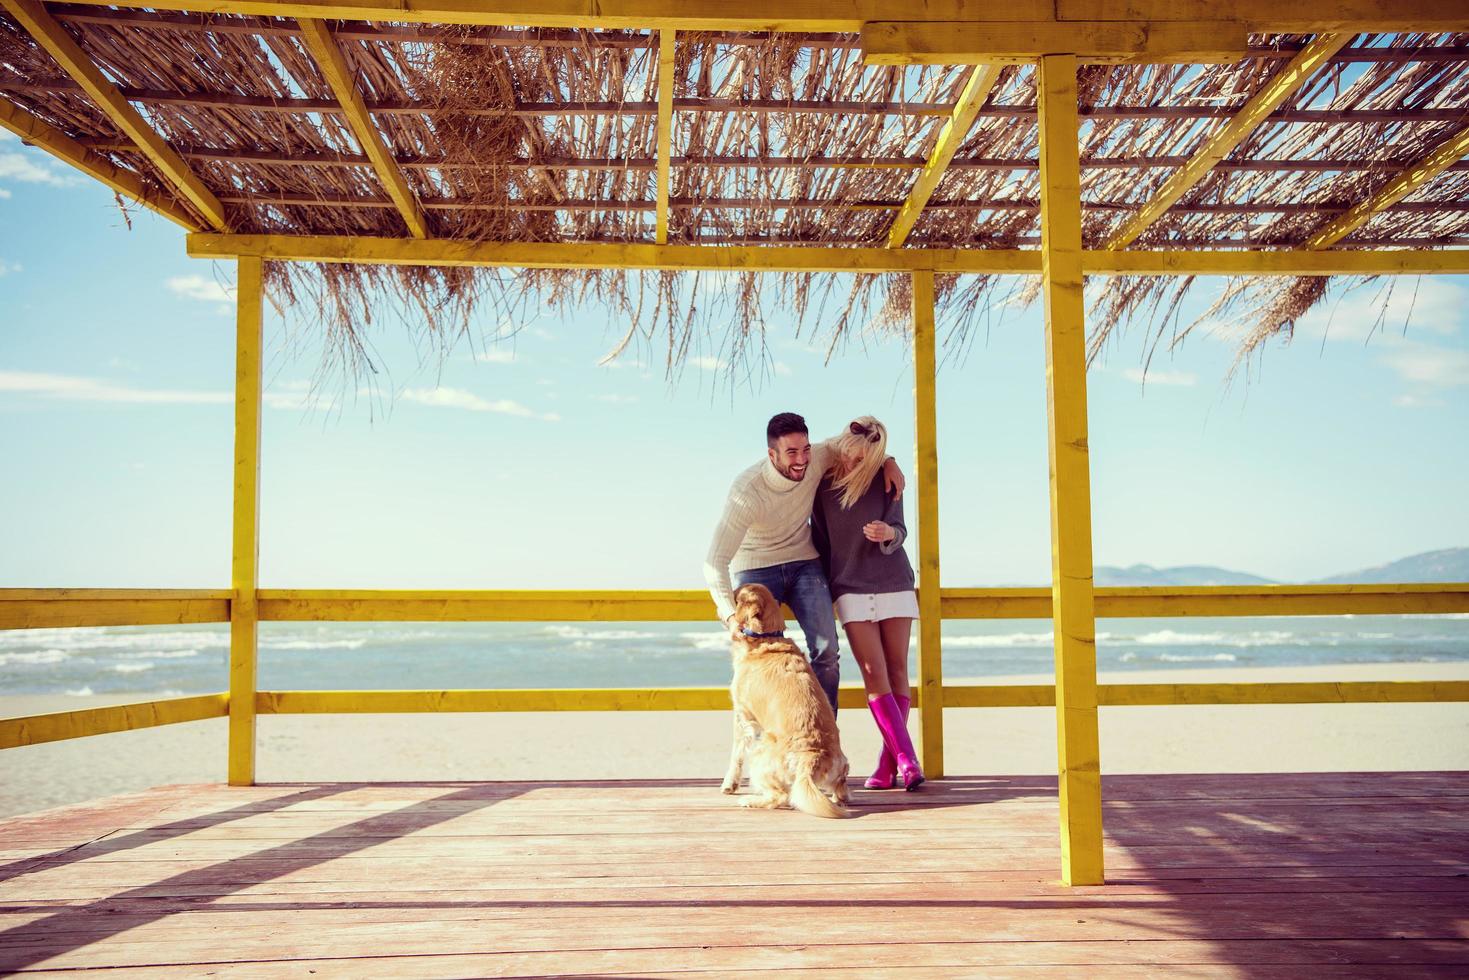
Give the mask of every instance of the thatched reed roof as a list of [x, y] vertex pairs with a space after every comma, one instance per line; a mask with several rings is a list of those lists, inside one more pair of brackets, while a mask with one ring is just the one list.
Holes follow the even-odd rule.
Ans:
[[[340, 22], [333, 33], [376, 124], [436, 238], [533, 242], [652, 242], [656, 210], [658, 45], [656, 33]], [[765, 243], [880, 246], [968, 76], [968, 67], [864, 67], [856, 34], [679, 34], [676, 48], [669, 242], [677, 244]], [[231, 232], [403, 236], [405, 225], [293, 20], [48, 4], [48, 10], [220, 200]], [[1138, 248], [1293, 247], [1469, 123], [1469, 34], [1358, 35], [1137, 239]], [[1246, 59], [1230, 65], [1087, 66], [1081, 71], [1084, 240], [1097, 248], [1310, 39], [1306, 35], [1254, 35]], [[330, 266], [307, 278], [275, 267], [271, 281], [287, 301], [305, 285], [324, 305], [345, 351], [375, 288], [393, 286], [449, 338], [477, 303], [529, 288], [560, 304], [597, 296], [645, 331], [666, 324], [671, 358], [685, 348], [701, 314], [680, 274], [544, 270], [511, 277], [472, 270]], [[1015, 248], [1038, 243], [1035, 71], [1007, 67], [906, 242], [914, 247]], [[191, 207], [17, 22], [0, 15], [0, 96]], [[1340, 247], [1437, 247], [1469, 243], [1469, 166], [1460, 161], [1359, 228]], [[1142, 310], [1167, 311], [1189, 280], [1113, 278], [1099, 291], [1092, 322], [1095, 343]], [[1229, 297], [1249, 303], [1259, 340], [1285, 327], [1323, 295], [1323, 280], [1274, 280], [1236, 284]], [[735, 346], [759, 334], [761, 298], [803, 311], [820, 277], [784, 273], [772, 281], [751, 276], [734, 293]], [[902, 276], [859, 276], [834, 322], [839, 333], [858, 312], [892, 326], [906, 322], [906, 284]], [[985, 277], [940, 283], [941, 301], [959, 327], [1007, 285]]]

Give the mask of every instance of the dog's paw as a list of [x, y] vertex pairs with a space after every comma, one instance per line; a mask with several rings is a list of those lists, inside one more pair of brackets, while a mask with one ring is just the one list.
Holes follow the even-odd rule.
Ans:
[[721, 792], [726, 795], [736, 795], [739, 790], [739, 786], [738, 782], [726, 781], [721, 786]]

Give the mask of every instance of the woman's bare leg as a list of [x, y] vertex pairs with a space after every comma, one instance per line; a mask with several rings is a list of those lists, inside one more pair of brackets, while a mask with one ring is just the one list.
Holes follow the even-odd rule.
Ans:
[[897, 695], [907, 698], [911, 692], [908, 669], [912, 618], [893, 618], [883, 620], [878, 623], [887, 677], [891, 690]]
[[859, 666], [869, 699], [890, 693], [892, 689], [889, 683], [886, 657], [881, 633], [878, 624], [870, 621], [843, 623], [851, 648]]

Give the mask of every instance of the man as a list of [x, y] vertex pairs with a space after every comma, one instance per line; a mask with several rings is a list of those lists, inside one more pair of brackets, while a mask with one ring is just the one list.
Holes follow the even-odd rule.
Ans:
[[[839, 678], [839, 645], [829, 586], [811, 538], [809, 520], [821, 476], [833, 463], [830, 443], [811, 445], [805, 419], [791, 412], [772, 416], [767, 426], [768, 457], [740, 474], [735, 480], [713, 536], [703, 570], [721, 620], [734, 634], [734, 590], [752, 582], [767, 586], [777, 600], [790, 606], [807, 639], [809, 660], [820, 684], [835, 711]], [[887, 486], [901, 494], [905, 482], [900, 469], [890, 456], [883, 465]]]

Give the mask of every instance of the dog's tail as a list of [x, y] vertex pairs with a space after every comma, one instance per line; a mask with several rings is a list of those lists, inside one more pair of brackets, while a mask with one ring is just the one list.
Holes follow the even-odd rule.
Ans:
[[798, 810], [814, 816], [828, 818], [845, 818], [851, 815], [849, 810], [836, 804], [820, 791], [812, 777], [809, 766], [802, 766], [803, 771], [792, 784], [789, 796], [791, 804]]

